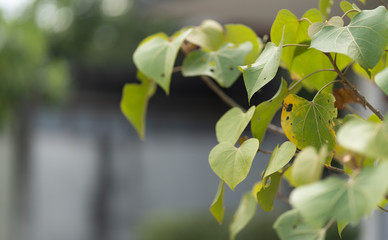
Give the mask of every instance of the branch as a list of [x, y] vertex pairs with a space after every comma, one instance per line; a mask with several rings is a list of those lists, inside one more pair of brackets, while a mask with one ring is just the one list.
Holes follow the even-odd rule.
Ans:
[[380, 206], [378, 206], [379, 209], [385, 212], [388, 212], [388, 210]]
[[379, 119], [383, 121], [384, 120], [384, 116], [368, 102], [364, 96], [358, 91], [358, 89], [353, 86], [345, 76], [339, 69], [335, 62], [330, 54], [331, 53], [324, 53], [329, 59], [338, 75], [340, 77], [344, 84], [346, 84], [354, 93], [374, 114], [379, 117]]
[[338, 168], [332, 166], [326, 165], [324, 165], [327, 169], [338, 172], [343, 174], [346, 172], [342, 169]]
[[382, 1], [384, 0], [378, 0], [380, 4], [386, 8], [387, 8], [387, 5]]

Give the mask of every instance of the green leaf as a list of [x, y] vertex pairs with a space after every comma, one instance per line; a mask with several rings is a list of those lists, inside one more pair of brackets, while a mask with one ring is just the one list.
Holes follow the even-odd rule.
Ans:
[[230, 240], [234, 240], [237, 234], [250, 222], [254, 215], [256, 211], [257, 205], [255, 198], [251, 192], [247, 192], [243, 197], [235, 214], [232, 222], [229, 228], [230, 232]]
[[176, 57], [181, 45], [186, 37], [190, 33], [191, 29], [189, 29], [183, 32], [175, 34], [173, 40], [170, 40], [166, 34], [162, 33], [155, 34], [147, 38], [138, 46], [133, 55], [133, 60], [137, 68], [148, 77], [153, 80], [164, 89], [167, 94], [169, 93], [169, 88], [173, 69]]
[[325, 228], [317, 227], [310, 225], [306, 222], [302, 220], [302, 218], [297, 210], [293, 209], [293, 210], [288, 211], [283, 214], [278, 218], [274, 224], [274, 228], [277, 232], [277, 233], [281, 240], [325, 240], [326, 230]]
[[252, 44], [252, 48], [251, 52], [247, 55], [243, 64], [250, 64], [254, 62], [257, 58], [258, 57], [262, 47], [262, 43], [260, 39], [254, 31], [250, 28], [244, 25], [240, 24], [227, 24], [226, 26], [225, 24], [226, 33], [225, 40], [232, 43], [236, 44], [240, 44], [248, 41]]
[[376, 123], [374, 122], [356, 118], [348, 121], [339, 129], [337, 139], [338, 143], [344, 147], [355, 152], [362, 154], [369, 157], [375, 158], [379, 158], [388, 159], [388, 119], [381, 123]]
[[155, 83], [149, 79], [140, 72], [139, 71], [137, 76], [140, 81], [141, 79], [141, 84], [126, 84], [123, 89], [123, 92], [120, 107], [121, 105], [121, 110], [126, 117], [131, 123], [135, 128], [140, 138], [144, 140], [145, 136], [145, 119], [147, 108], [148, 103], [148, 99], [154, 94], [155, 90]]
[[258, 149], [259, 145], [259, 141], [253, 138], [248, 140], [247, 140], [238, 148], [235, 147], [234, 144], [228, 142], [224, 142], [217, 145], [212, 149], [209, 155], [209, 162], [212, 169], [232, 190], [240, 183], [246, 178], [249, 172], [254, 158]]
[[282, 51], [282, 41], [277, 47], [274, 43], [270, 42], [266, 44], [265, 48], [255, 63], [248, 65], [238, 67], [243, 72], [243, 76], [248, 95], [248, 99], [250, 100], [254, 93], [255, 93], [274, 78], [277, 72], [280, 62]]
[[320, 226], [327, 221], [334, 218], [342, 222], [347, 222], [355, 224], [364, 216], [370, 214], [385, 195], [388, 187], [388, 179], [386, 175], [388, 171], [388, 162], [385, 161], [376, 167], [364, 167], [360, 173], [354, 178], [348, 180], [337, 177], [329, 177], [322, 181], [297, 188], [290, 194], [290, 202], [295, 209], [299, 210], [305, 221], [317, 226]]
[[324, 52], [334, 52], [344, 54], [350, 57], [360, 64], [365, 69], [373, 68], [378, 62], [383, 53], [387, 43], [388, 37], [388, 14], [386, 8], [381, 6], [373, 10], [364, 10], [357, 14], [351, 21], [349, 25], [344, 27], [332, 26], [325, 26], [317, 33], [313, 37], [311, 43], [311, 47]]
[[337, 221], [337, 225], [338, 233], [341, 239], [342, 239], [342, 233], [345, 228], [349, 223], [347, 222]]
[[261, 207], [264, 211], [272, 211], [274, 207], [274, 201], [276, 197], [281, 180], [281, 174], [277, 172], [276, 172], [271, 175], [267, 177], [270, 179], [270, 183], [259, 182], [257, 187], [256, 188], [255, 194], [257, 198], [257, 200]]
[[281, 120], [281, 124], [287, 138], [296, 145], [297, 148], [302, 149], [310, 145], [314, 146], [316, 149], [320, 149], [322, 146], [327, 145], [329, 151], [333, 150], [335, 146], [335, 133], [333, 129], [334, 124], [333, 120], [337, 115], [337, 110], [334, 106], [335, 97], [328, 93], [322, 92], [314, 98], [312, 102], [293, 94], [289, 95], [284, 99]]
[[255, 110], [255, 106], [253, 106], [244, 114], [240, 108], [235, 107], [231, 109], [222, 116], [216, 124], [216, 133], [217, 139], [219, 143], [227, 142], [233, 144], [235, 144], [238, 139], [251, 120]]
[[292, 181], [295, 186], [299, 186], [315, 182], [320, 180], [323, 172], [323, 168], [327, 154], [327, 148], [325, 147], [321, 148], [319, 155], [314, 147], [309, 146], [303, 149], [297, 156], [294, 161], [294, 163], [291, 171], [291, 175]]
[[[350, 3], [346, 1], [341, 1], [340, 6], [344, 13], [350, 10], [356, 10], [358, 11], [359, 9], [358, 8], [356, 9], [355, 6]], [[353, 19], [353, 17], [358, 13], [356, 12], [350, 12], [346, 15], [351, 19]]]
[[320, 0], [319, 3], [319, 9], [322, 15], [325, 19], [328, 19], [331, 12], [331, 9], [334, 2], [334, 0]]
[[296, 151], [296, 146], [291, 142], [286, 141], [282, 144], [279, 149], [278, 144], [274, 149], [270, 159], [267, 167], [263, 176], [263, 178], [266, 178], [278, 171], [282, 168], [291, 160], [294, 155]]
[[211, 50], [217, 50], [224, 42], [224, 31], [222, 25], [217, 22], [213, 20], [207, 20], [203, 21], [200, 26], [194, 28], [192, 32], [187, 36], [187, 40], [192, 43], [199, 46], [204, 49]]
[[373, 80], [374, 81], [377, 74], [383, 70], [384, 68], [388, 67], [388, 54], [386, 51], [382, 56], [379, 61], [375, 67], [366, 71], [358, 64], [356, 63], [354, 63], [352, 67], [355, 72], [356, 73], [367, 79]]
[[222, 47], [215, 51], [200, 50], [194, 51], [186, 57], [183, 63], [182, 70], [182, 74], [187, 77], [190, 76], [196, 76], [205, 75], [209, 76], [213, 78], [223, 87], [229, 87], [236, 81], [240, 74], [240, 71], [238, 70], [238, 66], [244, 63], [245, 58], [252, 48], [252, 44], [249, 42], [242, 43], [244, 44], [237, 45], [230, 43], [225, 43]]
[[375, 81], [376, 83], [385, 94], [388, 95], [388, 67], [385, 68], [385, 69], [378, 73], [375, 77]]
[[215, 197], [211, 205], [210, 210], [210, 211], [213, 216], [218, 222], [220, 224], [222, 224], [223, 219], [225, 211], [225, 209], [223, 205], [223, 197], [225, 189], [224, 186], [224, 181], [221, 180], [219, 184], [217, 192]]

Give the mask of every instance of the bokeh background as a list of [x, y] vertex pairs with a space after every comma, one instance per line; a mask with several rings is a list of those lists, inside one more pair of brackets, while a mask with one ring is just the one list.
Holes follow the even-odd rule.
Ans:
[[[261, 36], [268, 34], [278, 9], [287, 8], [299, 17], [309, 9], [318, 6], [318, 1], [304, 0], [283, 1], [279, 0], [78, 0], [0, 0], [0, 240], [123, 240], [228, 239], [228, 225], [243, 193], [250, 190], [265, 167], [269, 156], [260, 153], [255, 161], [248, 177], [234, 192], [227, 190], [225, 195], [226, 219], [221, 227], [211, 217], [208, 209], [217, 190], [218, 180], [208, 165], [208, 153], [216, 143], [214, 128], [216, 122], [228, 108], [197, 78], [182, 78], [179, 73], [174, 74], [170, 93], [168, 97], [159, 89], [150, 102], [147, 120], [146, 141], [142, 142], [120, 111], [119, 106], [123, 84], [136, 81], [136, 70], [131, 56], [138, 43], [148, 35], [158, 32], [172, 33], [184, 25], [198, 25], [205, 19], [213, 19], [223, 23], [242, 23], [248, 25]], [[273, 220], [290, 206], [276, 199], [276, 211], [267, 214], [259, 209], [253, 222], [239, 235], [237, 239], [278, 239], [272, 228]], [[345, 229], [344, 239], [377, 240], [388, 239], [387, 227], [388, 221], [381, 213], [376, 213], [358, 227]], [[241, 104], [247, 106], [244, 84], [240, 81], [226, 92]], [[255, 104], [271, 97], [276, 91], [280, 81], [274, 80], [253, 100]], [[277, 142], [286, 140], [281, 136], [268, 134], [261, 148], [272, 150]], [[386, 98], [374, 93], [370, 100], [386, 112]], [[359, 83], [365, 93], [373, 93], [374, 87], [366, 81]], [[327, 239], [338, 239], [335, 228]], [[287, 183], [282, 183], [282, 191], [289, 191]], [[371, 8], [378, 2], [369, 0]]]

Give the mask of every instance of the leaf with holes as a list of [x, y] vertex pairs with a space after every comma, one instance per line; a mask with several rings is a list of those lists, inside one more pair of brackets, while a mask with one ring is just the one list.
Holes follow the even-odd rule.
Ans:
[[376, 167], [364, 167], [356, 177], [349, 179], [345, 179], [337, 177], [329, 177], [322, 181], [297, 188], [290, 194], [290, 202], [292, 206], [300, 212], [306, 222], [316, 226], [321, 226], [327, 221], [334, 218], [341, 222], [347, 222], [355, 224], [363, 217], [371, 213], [377, 206], [386, 193], [388, 186], [388, 178], [385, 176], [388, 171], [388, 161], [383, 161]]
[[220, 224], [222, 224], [223, 218], [224, 217], [225, 209], [223, 205], [223, 198], [225, 189], [224, 186], [224, 181], [221, 180], [219, 184], [217, 192], [215, 197], [211, 205], [210, 210], [210, 211], [213, 216], [218, 222]]
[[249, 172], [254, 158], [258, 150], [259, 145], [259, 141], [253, 138], [246, 141], [238, 148], [235, 147], [234, 144], [227, 142], [221, 143], [215, 146], [211, 151], [209, 155], [209, 163], [213, 171], [233, 190], [240, 183], [246, 178]]
[[182, 70], [182, 74], [187, 77], [192, 76], [196, 76], [205, 75], [209, 76], [213, 78], [223, 87], [229, 87], [236, 81], [240, 74], [238, 66], [244, 63], [245, 58], [252, 48], [252, 44], [249, 42], [245, 42], [245, 43], [238, 45], [230, 43], [226, 43], [220, 48], [216, 51], [197, 50], [188, 55], [185, 59], [183, 63]]
[[274, 43], [270, 42], [266, 44], [265, 48], [257, 60], [252, 64], [238, 67], [243, 72], [243, 76], [248, 95], [249, 101], [253, 95], [265, 85], [271, 81], [275, 76], [278, 70], [280, 62], [282, 51], [282, 41], [277, 47]]
[[236, 236], [250, 221], [253, 217], [256, 211], [257, 205], [255, 198], [251, 192], [247, 192], [243, 197], [235, 214], [233, 218], [233, 222], [231, 224], [229, 228], [230, 234], [230, 240], [234, 240]]
[[335, 99], [332, 94], [322, 92], [314, 98], [312, 102], [293, 94], [289, 95], [284, 99], [281, 117], [281, 124], [287, 138], [296, 145], [297, 148], [302, 149], [310, 145], [314, 146], [317, 149], [319, 149], [326, 144], [330, 152], [335, 148], [335, 133], [333, 129], [334, 124], [333, 119], [337, 117], [337, 110], [334, 106]]
[[324, 52], [334, 52], [344, 54], [355, 60], [357, 62], [365, 69], [373, 68], [377, 64], [385, 49], [388, 39], [388, 13], [385, 7], [381, 6], [373, 10], [364, 10], [357, 14], [351, 21], [349, 25], [344, 27], [332, 26], [325, 26], [317, 33], [313, 37], [311, 43], [311, 47]]
[[273, 226], [281, 240], [325, 240], [326, 230], [325, 228], [313, 226], [304, 221], [297, 210], [293, 209], [293, 210], [288, 211], [281, 215], [276, 221]]
[[187, 31], [176, 33], [172, 38], [174, 39], [170, 40], [166, 34], [162, 33], [155, 34], [149, 37], [142, 41], [135, 51], [133, 55], [133, 60], [137, 68], [148, 77], [153, 80], [164, 89], [167, 94], [169, 93], [169, 88], [173, 69], [176, 57], [181, 45], [186, 37], [190, 33], [191, 29], [185, 30]]
[[292, 142], [286, 141], [279, 148], [278, 144], [273, 151], [267, 167], [264, 173], [263, 178], [264, 179], [268, 177], [278, 171], [282, 168], [291, 160], [294, 155], [296, 151], [296, 147], [295, 146]]
[[277, 194], [278, 190], [281, 180], [281, 174], [278, 172], [276, 172], [267, 177], [270, 181], [271, 182], [267, 181], [260, 182], [255, 186], [254, 190], [254, 194], [256, 195], [258, 203], [264, 211], [272, 211], [274, 207], [274, 201]]
[[140, 138], [143, 139], [145, 138], [145, 117], [148, 103], [148, 99], [154, 94], [156, 85], [153, 81], [149, 79], [140, 72], [139, 71], [137, 76], [140, 81], [141, 79], [141, 84], [136, 84], [132, 83], [130, 84], [126, 84], [123, 89], [122, 99], [120, 104], [121, 110], [126, 117], [132, 124], [135, 128]]
[[252, 106], [245, 114], [242, 110], [236, 107], [231, 109], [222, 116], [216, 124], [216, 133], [217, 139], [219, 143], [228, 142], [234, 145], [238, 139], [251, 120], [255, 110], [255, 106]]

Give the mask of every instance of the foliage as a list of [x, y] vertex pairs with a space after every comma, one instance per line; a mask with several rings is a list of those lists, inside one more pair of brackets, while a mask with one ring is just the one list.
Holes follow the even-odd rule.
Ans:
[[[384, 94], [388, 92], [388, 69], [387, 65], [388, 37], [388, 11], [383, 5], [371, 10], [362, 10], [354, 4], [344, 1], [339, 4], [345, 14], [329, 18], [334, 0], [320, 0], [319, 9], [310, 9], [300, 19], [287, 10], [281, 10], [275, 18], [271, 31], [271, 42], [263, 42], [249, 27], [237, 24], [222, 25], [212, 20], [206, 20], [198, 27], [185, 27], [170, 37], [163, 33], [150, 36], [140, 44], [134, 55], [134, 62], [139, 72], [140, 85], [133, 84], [125, 86], [121, 106], [124, 113], [136, 128], [140, 137], [144, 137], [146, 106], [156, 83], [168, 93], [172, 73], [181, 70], [184, 76], [198, 76], [208, 84], [214, 92], [232, 108], [222, 116], [216, 125], [217, 145], [210, 151], [209, 160], [211, 168], [220, 179], [220, 184], [210, 210], [220, 225], [226, 212], [223, 206], [225, 183], [232, 191], [247, 177], [257, 152], [269, 152], [260, 148], [267, 129], [286, 136], [290, 140], [277, 145], [273, 151], [267, 167], [252, 191], [244, 194], [230, 227], [230, 239], [234, 239], [253, 217], [258, 203], [264, 211], [272, 211], [274, 199], [280, 193], [279, 186], [284, 178], [295, 188], [290, 194], [289, 201], [293, 209], [285, 213], [275, 222], [274, 227], [281, 239], [325, 239], [328, 229], [337, 221], [339, 235], [348, 224], [356, 225], [362, 217], [369, 215], [387, 196], [388, 182], [385, 174], [388, 170], [388, 121], [360, 92], [347, 77], [348, 70], [353, 66], [356, 72], [376, 84]], [[277, 93], [269, 100], [245, 110], [225, 94], [222, 89], [230, 87], [237, 81], [241, 70], [247, 92], [248, 102], [265, 85], [274, 79], [279, 67], [288, 71], [289, 81], [282, 79]], [[347, 116], [347, 107], [350, 102], [362, 104], [373, 112], [372, 118], [363, 119], [355, 114]], [[182, 67], [175, 67], [175, 59], [180, 46], [185, 54]], [[315, 94], [312, 100], [306, 99], [297, 94], [303, 86]], [[281, 108], [281, 128], [270, 123]], [[240, 137], [250, 122], [252, 137]], [[329, 174], [334, 172], [341, 176], [322, 176], [325, 167]], [[351, 22], [344, 27], [344, 20], [348, 16]], [[343, 87], [337, 88], [333, 83], [339, 83]]]

